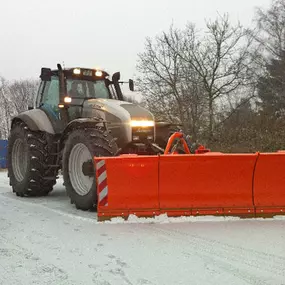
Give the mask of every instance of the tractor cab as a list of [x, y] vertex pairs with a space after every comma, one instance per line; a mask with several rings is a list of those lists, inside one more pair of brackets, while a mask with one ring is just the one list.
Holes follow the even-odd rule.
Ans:
[[[40, 108], [45, 112], [51, 121], [55, 130], [60, 133], [70, 121], [80, 118], [84, 115], [84, 104], [87, 100], [94, 99], [125, 101], [119, 84], [126, 83], [126, 82], [120, 81], [120, 72], [114, 73], [110, 81], [108, 73], [99, 69], [81, 68], [75, 67], [73, 68], [63, 69], [59, 63], [56, 70], [52, 70], [49, 68], [42, 68], [40, 77], [41, 81], [37, 96], [34, 102], [34, 108]], [[134, 91], [134, 84], [132, 79], [128, 81], [130, 90]]]

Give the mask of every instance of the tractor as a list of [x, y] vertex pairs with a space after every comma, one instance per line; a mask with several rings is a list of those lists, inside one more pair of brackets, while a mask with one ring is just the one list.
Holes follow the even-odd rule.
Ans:
[[141, 106], [128, 102], [124, 97], [120, 85], [128, 82], [130, 91], [134, 91], [134, 83], [131, 79], [126, 82], [120, 81], [120, 72], [113, 73], [111, 80], [108, 73], [102, 70], [77, 67], [63, 69], [61, 65], [57, 63], [57, 69], [41, 68], [39, 89], [34, 99], [34, 104], [26, 111], [12, 118], [8, 147], [8, 177], [13, 190], [17, 196], [41, 196], [48, 195], [53, 189], [60, 171], [63, 176], [64, 184], [68, 196], [77, 209], [90, 210], [95, 208], [98, 200], [96, 188], [94, 157], [111, 157], [124, 154], [153, 155], [163, 153], [169, 137], [173, 132], [179, 130], [179, 126], [175, 126], [167, 122], [156, 122], [153, 114]]

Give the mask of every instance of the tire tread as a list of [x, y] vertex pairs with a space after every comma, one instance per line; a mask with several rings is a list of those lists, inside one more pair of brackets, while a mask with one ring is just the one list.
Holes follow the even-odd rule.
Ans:
[[[56, 183], [58, 169], [50, 169], [49, 162], [51, 159], [48, 142], [46, 138], [46, 134], [42, 132], [38, 132], [32, 131], [27, 127], [25, 123], [21, 122], [14, 124], [11, 134], [17, 134], [17, 132], [25, 135], [29, 150], [28, 166], [29, 168], [26, 175], [25, 181], [20, 183], [14, 177], [11, 165], [11, 158], [9, 163], [10, 167], [8, 167], [10, 181], [10, 185], [13, 186], [13, 190], [17, 195], [22, 196], [44, 196], [50, 193], [53, 189], [53, 187]], [[9, 156], [11, 157], [12, 145], [9, 151]], [[51, 178], [51, 180], [46, 180], [47, 176]]]

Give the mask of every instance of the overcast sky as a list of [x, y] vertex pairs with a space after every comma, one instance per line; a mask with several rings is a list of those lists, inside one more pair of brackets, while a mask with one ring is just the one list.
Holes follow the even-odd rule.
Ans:
[[182, 27], [190, 21], [203, 28], [205, 18], [216, 18], [217, 12], [221, 13], [228, 12], [233, 21], [239, 20], [243, 25], [250, 26], [255, 7], [259, 6], [266, 7], [270, 6], [271, 0], [137, 0], [52, 0], [45, 1], [39, 0], [0, 0], [0, 74], [8, 79], [33, 78], [38, 78], [41, 66], [55, 68], [58, 62], [64, 62], [66, 66], [102, 67], [109, 72], [121, 71], [123, 79], [127, 79], [134, 76], [138, 53], [143, 51], [145, 37], [155, 35], [168, 28], [172, 22], [178, 27]]

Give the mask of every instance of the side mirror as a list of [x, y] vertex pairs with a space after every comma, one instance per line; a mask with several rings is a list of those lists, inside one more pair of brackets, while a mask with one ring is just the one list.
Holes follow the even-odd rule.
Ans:
[[112, 79], [113, 82], [118, 82], [120, 79], [120, 72], [117, 72], [113, 74]]
[[132, 91], [134, 91], [134, 81], [131, 79], [129, 79], [129, 89]]
[[40, 78], [44, 81], [51, 81], [51, 69], [49, 68], [43, 68], [42, 67], [41, 72]]

